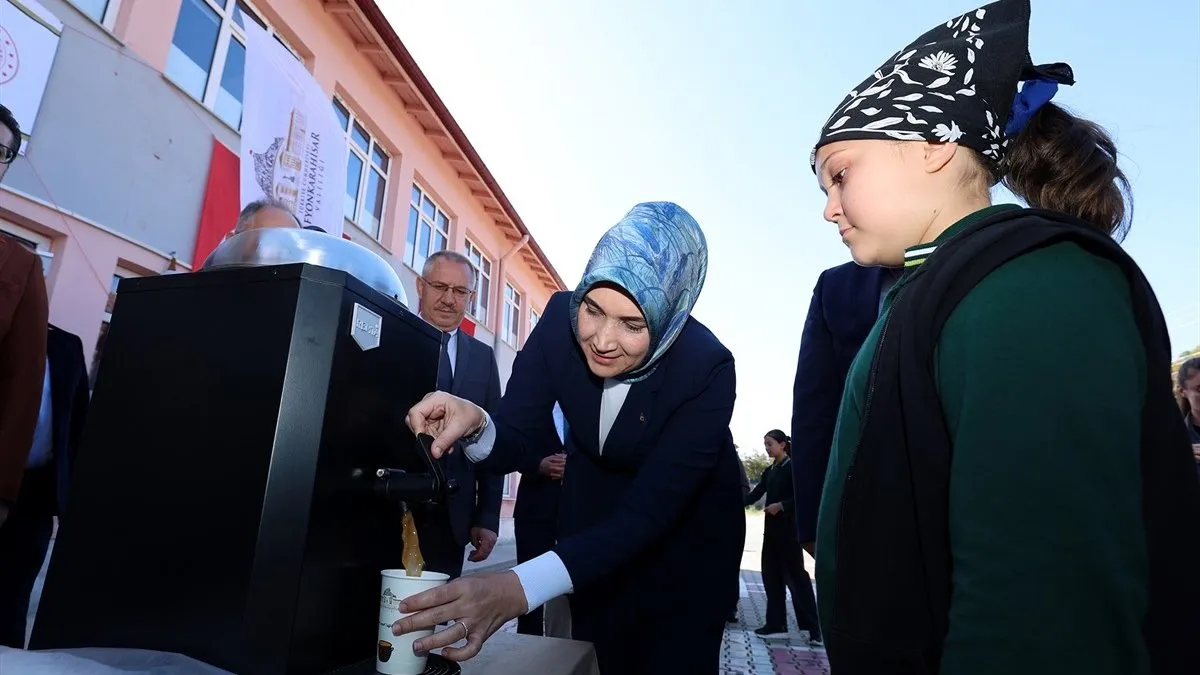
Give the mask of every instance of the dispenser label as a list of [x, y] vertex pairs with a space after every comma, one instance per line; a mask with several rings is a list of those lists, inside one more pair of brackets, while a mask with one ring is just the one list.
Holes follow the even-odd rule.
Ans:
[[367, 351], [376, 348], [380, 345], [382, 322], [382, 316], [355, 302], [352, 313], [350, 332], [353, 339], [363, 351]]

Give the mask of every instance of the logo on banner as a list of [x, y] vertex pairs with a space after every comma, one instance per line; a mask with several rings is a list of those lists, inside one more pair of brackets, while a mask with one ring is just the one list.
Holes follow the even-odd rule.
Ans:
[[325, 168], [319, 153], [320, 137], [318, 133], [308, 131], [306, 117], [300, 110], [291, 109], [287, 138], [277, 136], [265, 151], [247, 150], [254, 163], [255, 179], [262, 192], [283, 202], [305, 223], [311, 223], [324, 194], [322, 175]]
[[6, 84], [15, 78], [19, 70], [20, 61], [17, 45], [14, 38], [4, 27], [0, 25], [0, 84]]
[[343, 197], [346, 181], [346, 153], [345, 132], [335, 114], [330, 99], [301, 62], [279, 42], [255, 25], [246, 27], [247, 47], [244, 83], [245, 92], [241, 134], [240, 202], [244, 205], [266, 196], [281, 201], [289, 207], [303, 225], [315, 225], [337, 237], [343, 232]]

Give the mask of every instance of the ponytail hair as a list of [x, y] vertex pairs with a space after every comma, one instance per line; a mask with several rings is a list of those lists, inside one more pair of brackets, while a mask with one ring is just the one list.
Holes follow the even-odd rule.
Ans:
[[1131, 189], [1128, 179], [1118, 165], [1117, 149], [1110, 135], [1098, 124], [1076, 116], [1048, 101], [1033, 114], [1026, 125], [1011, 142], [1004, 159], [1002, 184], [1031, 207], [1056, 211], [1080, 218], [1120, 242], [1129, 230], [1133, 209]]
[[790, 437], [782, 431], [778, 429], [774, 429], [764, 434], [784, 446], [786, 454], [790, 456], [791, 452], [791, 448]]
[[1200, 372], [1200, 357], [1189, 359], [1180, 365], [1176, 378], [1177, 397], [1182, 415], [1186, 418], [1193, 413], [1190, 405], [1190, 401], [1184, 393], [1187, 381], [1198, 372]]

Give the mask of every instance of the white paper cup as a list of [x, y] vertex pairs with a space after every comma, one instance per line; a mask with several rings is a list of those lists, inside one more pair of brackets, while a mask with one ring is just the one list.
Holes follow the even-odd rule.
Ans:
[[411, 596], [444, 584], [450, 579], [447, 574], [425, 571], [418, 577], [407, 576], [405, 569], [388, 569], [381, 572], [382, 577], [378, 637], [376, 652], [376, 670], [387, 675], [422, 675], [426, 666], [426, 657], [414, 655], [412, 646], [414, 641], [432, 634], [434, 630], [419, 631], [400, 636], [392, 635], [392, 623], [409, 614], [402, 614], [399, 610], [399, 602]]

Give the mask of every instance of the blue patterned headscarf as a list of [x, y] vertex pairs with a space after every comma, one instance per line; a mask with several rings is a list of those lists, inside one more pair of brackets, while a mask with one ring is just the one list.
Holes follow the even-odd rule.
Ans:
[[573, 330], [578, 340], [578, 312], [584, 296], [597, 284], [607, 282], [622, 288], [634, 298], [646, 319], [650, 333], [649, 357], [636, 368], [617, 377], [624, 382], [636, 382], [648, 377], [681, 332], [698, 298], [706, 277], [708, 255], [706, 241], [698, 223], [682, 208], [670, 202], [650, 202], [636, 205], [620, 222], [607, 231], [595, 247], [581, 281], [572, 295], [570, 309]]

